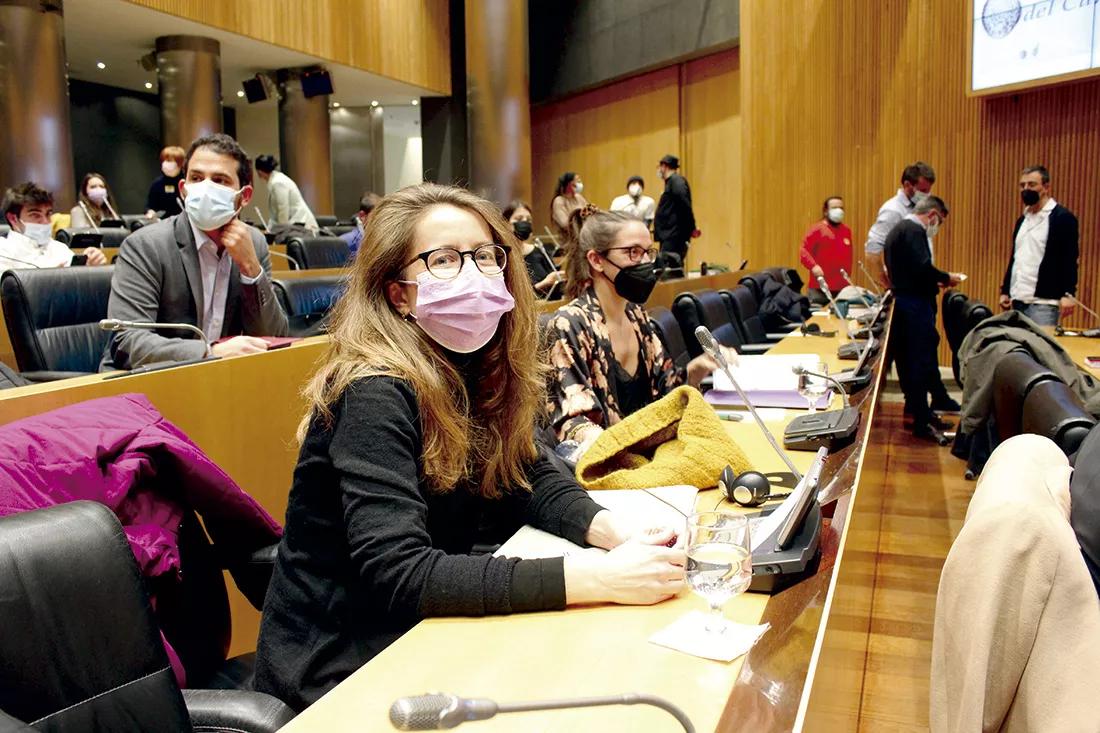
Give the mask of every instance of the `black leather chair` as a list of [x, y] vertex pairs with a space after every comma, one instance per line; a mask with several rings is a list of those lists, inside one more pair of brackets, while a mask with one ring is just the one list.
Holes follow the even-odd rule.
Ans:
[[350, 259], [350, 252], [347, 242], [338, 237], [320, 236], [316, 237], [293, 237], [287, 241], [287, 255], [301, 265], [302, 269], [315, 269], [344, 267]]
[[122, 227], [104, 227], [100, 228], [84, 227], [62, 229], [57, 232], [56, 239], [63, 244], [77, 246], [73, 241], [78, 235], [85, 234], [99, 235], [101, 239], [99, 246], [106, 247], [119, 247], [124, 239], [132, 233], [131, 229]]
[[660, 338], [666, 352], [678, 368], [684, 369], [691, 359], [684, 334], [678, 321], [669, 309], [659, 306], [646, 309], [650, 322]]
[[1022, 432], [1042, 435], [1051, 439], [1068, 455], [1076, 452], [1096, 422], [1084, 409], [1080, 399], [1069, 387], [1060, 381], [1046, 381], [1033, 386], [1025, 400], [1021, 428]]
[[0, 635], [0, 711], [37, 729], [58, 732], [185, 730], [272, 733], [295, 717], [292, 710], [274, 697], [257, 692], [189, 689], [181, 694], [160, 637], [135, 559], [117, 518], [102, 504], [80, 501], [0, 518], [0, 614], [6, 632]]
[[276, 294], [289, 320], [289, 336], [312, 336], [323, 332], [326, 318], [346, 287], [346, 278], [338, 275], [324, 275], [294, 279], [274, 279], [273, 284]]
[[771, 271], [762, 271], [748, 274], [742, 277], [739, 281], [739, 285], [743, 286], [749, 289], [758, 304], [763, 300], [763, 287], [765, 282], [773, 280], [783, 283], [783, 280], [777, 280]]
[[720, 291], [733, 315], [743, 340], [747, 344], [773, 344], [786, 334], [768, 334], [758, 313], [758, 302], [749, 288], [740, 285], [732, 289]]
[[0, 301], [18, 366], [23, 377], [31, 381], [50, 381], [96, 372], [110, 334], [100, 329], [97, 322], [106, 317], [113, 266], [8, 270], [0, 278]]
[[943, 326], [952, 354], [952, 368], [956, 383], [962, 386], [960, 378], [960, 367], [958, 352], [965, 337], [969, 331], [965, 315], [969, 300], [967, 295], [952, 289], [948, 289], [944, 292], [941, 303], [941, 317]]
[[146, 225], [154, 222], [156, 220], [150, 220], [143, 214], [137, 215], [123, 215], [122, 218], [127, 228], [132, 232], [136, 231]]
[[691, 358], [704, 353], [695, 335], [696, 328], [700, 325], [705, 325], [712, 333], [719, 344], [736, 349], [740, 353], [761, 353], [767, 350], [768, 345], [748, 345], [744, 344], [725, 299], [720, 292], [708, 288], [701, 291], [680, 293], [673, 302], [673, 313], [681, 328]]
[[339, 221], [338, 217], [334, 215], [315, 215], [315, 219], [319, 227], [329, 227], [337, 224]]
[[1018, 350], [1006, 355], [996, 366], [993, 377], [993, 413], [999, 441], [1003, 441], [1022, 432], [1022, 419], [1025, 400], [1032, 389], [1038, 384], [1048, 381], [1059, 381], [1054, 373], [1034, 360], [1028, 351]]
[[1100, 427], [1094, 427], [1071, 459], [1074, 469], [1070, 484], [1071, 498], [1071, 509], [1070, 522], [1075, 532], [1085, 560], [1098, 593], [1100, 593]]
[[339, 237], [358, 228], [353, 224], [348, 224], [340, 223], [324, 227], [327, 232], [334, 236], [338, 236]]
[[[0, 363], [0, 390], [23, 386], [25, 386], [30, 383], [13, 370], [9, 368], [6, 364]], [[2, 733], [2, 729], [0, 729], [0, 733]]]
[[980, 323], [993, 315], [992, 310], [986, 305], [980, 301], [974, 300], [970, 300], [967, 304], [964, 313], [966, 328], [963, 338]]

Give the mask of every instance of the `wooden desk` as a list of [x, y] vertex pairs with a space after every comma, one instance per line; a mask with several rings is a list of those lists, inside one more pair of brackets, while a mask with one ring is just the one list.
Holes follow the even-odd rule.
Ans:
[[[0, 391], [0, 424], [90, 399], [126, 393], [145, 394], [167, 419], [174, 423], [282, 524], [285, 516], [287, 498], [298, 451], [294, 432], [306, 409], [299, 393], [327, 344], [327, 337], [316, 337], [267, 353], [208, 362], [114, 379], [105, 379], [102, 374]], [[259, 614], [236, 589], [227, 575], [233, 624], [232, 655], [254, 650], [258, 634]]]
[[328, 268], [278, 271], [278, 272], [273, 271], [272, 276], [272, 280], [290, 280], [307, 278], [330, 275], [350, 275], [350, 269], [346, 268]]
[[[284, 728], [286, 732], [388, 730], [388, 706], [398, 697], [434, 691], [506, 701], [641, 692], [663, 696], [685, 709], [699, 731], [855, 730], [846, 712], [858, 708], [870, 615], [870, 578], [864, 566], [850, 570], [842, 564], [848, 536], [876, 530], [882, 497], [872, 476], [863, 481], [860, 474], [872, 429], [884, 348], [874, 360], [875, 382], [857, 397], [863, 420], [856, 443], [830, 456], [823, 477], [825, 488], [841, 495], [825, 512], [831, 515], [822, 531], [821, 557], [815, 573], [776, 595], [745, 594], [727, 604], [726, 617], [745, 623], [770, 622], [771, 628], [747, 656], [728, 664], [692, 657], [647, 643], [649, 636], [689, 610], [704, 610], [707, 604], [689, 592], [653, 607], [603, 606], [490, 618], [433, 618], [422, 622]], [[475, 725], [479, 731], [678, 731], [668, 714], [643, 706], [504, 715]], [[751, 423], [730, 423], [727, 428], [761, 471], [782, 471], [786, 467]], [[791, 336], [775, 347], [776, 353], [817, 353], [832, 363], [840, 338], [806, 338]], [[696, 507], [710, 509], [721, 502], [716, 490], [701, 491]], [[786, 419], [768, 426], [778, 435], [796, 411], [788, 411]], [[813, 453], [799, 452], [791, 456], [804, 469]], [[831, 609], [845, 611], [834, 619]]]
[[1086, 365], [1085, 360], [1086, 356], [1100, 356], [1100, 339], [1081, 336], [1054, 336], [1055, 340], [1064, 348], [1078, 368], [1100, 378], [1100, 369]]
[[[735, 271], [704, 276], [695, 276], [666, 280], [658, 282], [646, 303], [647, 307], [660, 306], [670, 308], [677, 295], [684, 292], [695, 291], [706, 289], [727, 289], [735, 287], [746, 273], [741, 271]], [[539, 310], [543, 313], [552, 313], [569, 301], [563, 300], [544, 301], [539, 304]]]

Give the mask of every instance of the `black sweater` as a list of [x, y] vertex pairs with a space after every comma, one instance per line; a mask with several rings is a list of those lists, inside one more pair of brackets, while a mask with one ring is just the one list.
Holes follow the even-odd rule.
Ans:
[[933, 298], [937, 295], [940, 283], [946, 284], [949, 280], [949, 274], [935, 267], [932, 261], [925, 228], [918, 223], [908, 219], [903, 219], [889, 233], [884, 244], [884, 256], [893, 290], [897, 295], [909, 295], [928, 296]]
[[475, 543], [501, 543], [526, 522], [580, 544], [599, 506], [545, 456], [534, 462], [527, 473], [534, 491], [508, 492], [499, 500], [483, 499], [460, 487], [448, 493], [431, 492], [420, 479], [422, 442], [416, 396], [408, 383], [386, 377], [371, 377], [354, 382], [335, 406], [331, 430], [315, 419], [301, 449], [289, 498], [285, 530], [265, 604], [256, 661], [255, 688], [276, 696], [301, 711], [424, 618], [447, 615], [473, 616], [565, 608], [563, 559], [525, 560], [469, 554]]
[[666, 250], [680, 251], [690, 239], [696, 227], [692, 204], [690, 188], [685, 178], [677, 173], [672, 173], [665, 182], [665, 189], [660, 199], [656, 210], [654, 222], [654, 239], [663, 245]]
[[163, 218], [167, 218], [182, 213], [179, 204], [180, 195], [178, 189], [178, 184], [183, 174], [171, 178], [162, 175], [153, 181], [147, 195], [146, 210], [161, 211], [165, 212]]
[[[1058, 300], [1067, 293], [1076, 294], [1078, 274], [1079, 238], [1077, 217], [1064, 206], [1057, 204], [1051, 211], [1049, 217], [1049, 231], [1044, 254], [1039, 267], [1034, 297], [1049, 300]], [[1013, 231], [1012, 254], [1002, 282], [1001, 293], [1006, 295], [1010, 294], [1012, 271], [1015, 261], [1015, 240], [1025, 219], [1022, 215], [1017, 221]]]

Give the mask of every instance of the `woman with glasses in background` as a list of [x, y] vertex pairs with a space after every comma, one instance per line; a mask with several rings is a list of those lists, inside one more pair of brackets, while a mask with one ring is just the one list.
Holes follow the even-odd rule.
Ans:
[[[574, 457], [579, 457], [606, 428], [685, 383], [695, 387], [717, 367], [706, 354], [695, 358], [680, 371], [664, 348], [643, 307], [659, 278], [654, 263], [658, 251], [643, 220], [621, 212], [606, 212], [589, 205], [572, 213], [565, 248], [566, 297], [574, 299], [553, 314], [548, 325], [553, 370], [548, 405], [551, 422], [560, 441], [576, 441], [580, 446]], [[734, 363], [737, 356], [731, 352], [727, 357]]]
[[[304, 391], [310, 409], [299, 430], [301, 449], [289, 497], [286, 524], [264, 610], [256, 662], [255, 689], [275, 695], [301, 711], [426, 616], [473, 616], [556, 609], [593, 602], [649, 604], [671, 597], [682, 587], [684, 551], [662, 546], [674, 536], [673, 530], [632, 526], [598, 505], [535, 444], [535, 429], [545, 405], [545, 372], [538, 349], [535, 300], [511, 229], [494, 205], [462, 189], [425, 183], [393, 193], [375, 208], [346, 291], [333, 312], [327, 356]], [[485, 550], [503, 542], [526, 522], [574, 541], [611, 550], [606, 553], [577, 552], [565, 558], [526, 560], [488, 555]]]

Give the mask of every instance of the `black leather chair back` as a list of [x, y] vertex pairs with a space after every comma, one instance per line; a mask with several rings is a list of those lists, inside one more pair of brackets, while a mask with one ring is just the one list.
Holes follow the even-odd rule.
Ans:
[[333, 215], [315, 215], [315, 219], [319, 227], [329, 227], [337, 224], [339, 220], [337, 216]]
[[309, 336], [321, 333], [327, 316], [343, 292], [346, 285], [346, 278], [338, 275], [326, 275], [306, 278], [290, 279], [275, 279], [273, 283], [276, 294], [289, 320], [289, 336]]
[[673, 313], [681, 328], [690, 356], [695, 357], [704, 352], [695, 335], [695, 330], [700, 324], [708, 327], [717, 341], [722, 345], [739, 349], [743, 343], [725, 299], [718, 291], [708, 289], [695, 292], [680, 293], [673, 302]]
[[101, 235], [100, 247], [119, 247], [124, 239], [132, 233], [130, 228], [116, 227], [102, 227], [97, 229], [90, 227], [78, 227], [59, 230], [56, 235], [57, 241], [66, 244], [72, 244], [72, 240], [79, 234], [90, 234]]
[[739, 326], [742, 338], [745, 343], [767, 343], [767, 332], [758, 314], [758, 300], [754, 298], [750, 289], [744, 286], [739, 286], [729, 290], [721, 291], [735, 318], [735, 325]]
[[126, 226], [131, 232], [136, 231], [146, 225], [154, 222], [156, 220], [149, 220], [143, 213], [138, 215], [123, 215], [122, 218], [126, 225]]
[[986, 319], [992, 317], [993, 313], [989, 307], [980, 301], [972, 300], [968, 302], [964, 312], [965, 314], [966, 329], [963, 338], [980, 323]]
[[678, 321], [669, 309], [659, 306], [647, 309], [650, 322], [660, 338], [666, 353], [678, 368], [684, 369], [691, 359], [683, 332]]
[[304, 269], [340, 268], [346, 265], [350, 257], [350, 252], [347, 242], [338, 237], [320, 236], [316, 237], [293, 237], [287, 243], [287, 255], [295, 260]]
[[1024, 402], [1022, 425], [1022, 432], [1043, 435], [1051, 439], [1068, 455], [1076, 452], [1096, 422], [1084, 409], [1078, 397], [1068, 386], [1059, 381], [1045, 381], [1033, 386]]
[[941, 316], [944, 329], [952, 355], [952, 367], [956, 382], [961, 385], [958, 352], [965, 337], [969, 331], [965, 315], [969, 300], [967, 295], [949, 288], [944, 293], [941, 305]]
[[1076, 455], [1072, 457], [1074, 472], [1071, 479], [1071, 509], [1070, 522], [1077, 536], [1080, 547], [1098, 593], [1100, 593], [1100, 427], [1094, 427], [1079, 448]]
[[1022, 432], [1022, 419], [1025, 400], [1034, 386], [1046, 381], [1059, 381], [1054, 373], [1034, 360], [1028, 351], [1018, 350], [1008, 354], [998, 362], [993, 375], [993, 388], [994, 416], [999, 441], [1003, 441]]
[[739, 284], [749, 289], [758, 304], [763, 300], [764, 294], [763, 287], [765, 282], [772, 280], [785, 284], [784, 280], [776, 280], [772, 272], [768, 271], [762, 271], [746, 275], [740, 279]]
[[336, 224], [324, 227], [326, 231], [330, 233], [331, 235], [339, 237], [358, 228], [353, 224]]
[[106, 317], [113, 270], [113, 266], [9, 270], [0, 277], [0, 301], [19, 369], [23, 372], [52, 372], [56, 378], [96, 372], [110, 334], [100, 329], [97, 322]]
[[0, 613], [5, 631], [0, 636], [0, 709], [37, 729], [64, 733], [80, 731], [191, 730], [191, 722], [155, 624], [137, 565], [118, 519], [104, 505], [81, 501], [0, 518]]

